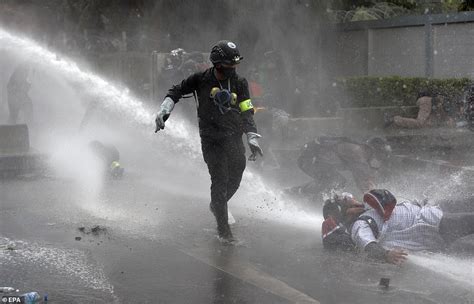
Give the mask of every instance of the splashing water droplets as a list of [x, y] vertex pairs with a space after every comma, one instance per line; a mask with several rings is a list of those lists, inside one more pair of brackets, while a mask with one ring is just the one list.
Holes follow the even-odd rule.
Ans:
[[106, 80], [88, 71], [81, 70], [75, 62], [65, 57], [58, 59], [58, 55], [42, 47], [34, 41], [27, 38], [14, 35], [0, 28], [0, 41], [3, 49], [14, 52], [19, 55], [24, 57], [36, 64], [40, 65], [46, 69], [51, 69], [58, 72], [70, 81], [74, 83], [79, 83], [85, 87], [90, 93], [98, 97], [104, 106], [118, 110], [130, 116], [136, 122], [145, 125], [150, 125], [153, 121], [153, 116], [144, 107], [142, 102], [129, 94], [127, 90], [121, 90]]
[[[112, 112], [119, 112], [125, 121], [136, 123], [145, 130], [149, 130], [150, 135], [154, 129], [154, 115], [147, 110], [142, 101], [132, 96], [127, 88], [123, 88], [81, 67], [71, 59], [61, 56], [43, 47], [33, 40], [11, 33], [0, 28], [0, 49], [14, 53], [18, 56], [29, 60], [43, 69], [62, 76], [66, 80], [84, 90], [86, 94], [99, 101], [102, 107]], [[260, 192], [257, 196], [276, 201], [270, 209], [259, 211], [259, 216], [269, 216], [277, 221], [292, 225], [310, 227], [317, 227], [320, 222], [315, 215], [311, 215], [296, 208], [294, 203], [286, 201], [273, 190], [269, 189], [259, 177], [247, 171], [246, 177], [248, 184], [259, 185]], [[171, 140], [173, 147], [179, 149], [181, 154], [187, 151], [195, 157], [200, 154], [199, 135], [184, 119], [174, 119], [167, 122], [167, 126], [172, 132], [161, 132], [156, 136], [170, 140], [167, 136], [177, 140]], [[96, 183], [95, 191], [90, 191], [91, 187], [90, 177], [84, 177], [88, 182], [83, 184], [84, 188], [89, 189], [88, 193], [100, 193], [100, 184]], [[77, 143], [69, 140], [65, 150], [66, 152], [70, 150], [68, 147]], [[87, 197], [86, 201], [94, 201], [98, 198], [91, 198]], [[73, 175], [81, 178], [80, 174]]]

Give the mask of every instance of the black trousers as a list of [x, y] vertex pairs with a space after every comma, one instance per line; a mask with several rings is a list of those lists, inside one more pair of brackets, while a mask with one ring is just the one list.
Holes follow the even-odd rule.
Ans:
[[460, 238], [474, 233], [474, 197], [467, 197], [463, 198], [439, 200], [435, 202], [443, 211], [443, 216], [440, 222], [440, 226], [439, 228], [440, 234], [446, 241], [449, 244]]
[[455, 241], [460, 238], [464, 237], [468, 235], [474, 234], [474, 212], [461, 212], [459, 213], [444, 213], [442, 218], [440, 222], [439, 230], [440, 234], [445, 240], [449, 244]]
[[201, 138], [201, 145], [204, 159], [207, 165], [211, 179], [211, 208], [213, 208], [218, 224], [227, 224], [227, 203], [235, 193], [239, 187], [246, 164], [245, 149], [241, 135], [215, 139]]

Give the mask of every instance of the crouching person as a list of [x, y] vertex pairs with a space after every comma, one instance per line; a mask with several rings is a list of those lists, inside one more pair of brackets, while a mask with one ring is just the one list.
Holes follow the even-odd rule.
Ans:
[[375, 188], [376, 181], [380, 179], [383, 174], [384, 170], [387, 166], [391, 151], [391, 147], [385, 139], [380, 137], [374, 137], [364, 142], [360, 142], [346, 137], [322, 136], [314, 140], [305, 144], [301, 150], [300, 155], [297, 160], [298, 166], [304, 173], [313, 178], [313, 181], [305, 185], [292, 188], [290, 192], [316, 195], [336, 189], [341, 189], [345, 187], [347, 181], [342, 171], [350, 171], [353, 177], [356, 187], [363, 193], [371, 189]]
[[107, 145], [95, 140], [89, 143], [89, 148], [92, 152], [100, 161], [104, 171], [109, 178], [114, 179], [120, 179], [123, 177], [124, 169], [119, 162], [120, 160], [120, 154], [118, 150], [115, 146], [111, 145]]

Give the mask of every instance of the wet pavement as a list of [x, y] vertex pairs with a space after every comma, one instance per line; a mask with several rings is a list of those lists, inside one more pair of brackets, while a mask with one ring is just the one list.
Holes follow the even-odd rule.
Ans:
[[[298, 211], [287, 212], [269, 196], [249, 195], [245, 182], [230, 208], [237, 220], [233, 230], [239, 242], [232, 246], [220, 243], [216, 238], [213, 218], [208, 211], [206, 177], [203, 173], [194, 173], [201, 181], [191, 186], [196, 192], [180, 193], [179, 187], [167, 192], [149, 177], [131, 171], [124, 180], [105, 183], [96, 201], [85, 204], [74, 181], [52, 178], [5, 180], [0, 183], [2, 204], [0, 211], [0, 269], [2, 285], [12, 286], [23, 291], [34, 290], [49, 296], [49, 303], [382, 303], [472, 303], [474, 295], [472, 282], [447, 278], [429, 269], [409, 263], [401, 267], [371, 263], [353, 256], [341, 254], [330, 256], [322, 250], [319, 231], [320, 220], [317, 214], [303, 218]], [[379, 289], [378, 284], [381, 277], [389, 277], [392, 285], [388, 290]], [[97, 225], [106, 229], [95, 234], [89, 231]], [[293, 217], [293, 221], [285, 221], [284, 216]]]
[[[233, 258], [234, 249], [245, 248], [245, 245], [230, 246], [222, 245], [215, 236], [212, 219], [207, 213], [207, 208], [176, 214], [170, 211], [173, 205], [138, 203], [130, 210], [137, 209], [139, 213], [129, 212], [131, 220], [127, 223], [121, 212], [111, 214], [109, 207], [118, 210], [131, 202], [119, 202], [114, 198], [114, 206], [109, 206], [104, 202], [103, 210], [96, 217], [74, 204], [73, 189], [68, 189], [72, 184], [55, 180], [2, 181], [1, 246], [3, 284], [14, 286], [22, 291], [35, 290], [48, 294], [50, 303], [107, 303], [111, 302], [132, 303], [288, 303], [288, 300], [256, 286], [252, 280], [261, 276], [257, 271], [246, 279], [239, 278], [239, 268], [251, 269], [245, 260], [239, 261], [240, 254]], [[96, 223], [104, 226], [106, 230], [96, 234], [88, 233]], [[112, 187], [132, 186], [125, 180], [107, 185]], [[142, 212], [157, 213], [156, 217], [152, 215], [133, 222]], [[154, 220], [165, 214], [166, 218], [163, 223]], [[191, 221], [186, 223], [187, 219], [178, 216], [188, 216]], [[196, 209], [196, 204], [185, 202]]]

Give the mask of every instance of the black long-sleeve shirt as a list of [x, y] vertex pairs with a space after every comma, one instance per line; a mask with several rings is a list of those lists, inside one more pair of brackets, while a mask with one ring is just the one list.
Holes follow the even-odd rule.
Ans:
[[[237, 74], [228, 80], [218, 81], [214, 74], [214, 68], [210, 68], [205, 71], [196, 73], [184, 80], [179, 84], [172, 87], [168, 92], [166, 96], [171, 98], [176, 103], [185, 95], [195, 92], [197, 96], [199, 125], [200, 133], [202, 138], [218, 139], [223, 137], [236, 135], [241, 136], [243, 132], [257, 132], [257, 128], [253, 118], [254, 112], [253, 108], [243, 111], [238, 106], [243, 102], [250, 101], [250, 97], [247, 80], [237, 75]], [[237, 94], [237, 102], [231, 105], [232, 110], [226, 112], [222, 114], [214, 103], [210, 96], [211, 90], [215, 87], [222, 89], [230, 89], [230, 91]]]

